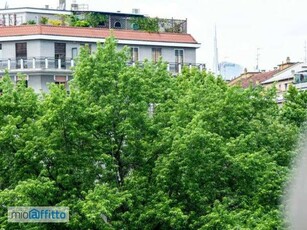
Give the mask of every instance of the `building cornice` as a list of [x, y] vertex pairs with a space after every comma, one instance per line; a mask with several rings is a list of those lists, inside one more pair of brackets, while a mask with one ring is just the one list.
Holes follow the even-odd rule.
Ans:
[[[4, 37], [0, 37], [0, 42], [15, 41], [19, 41], [40, 40], [47, 40], [66, 41], [79, 42], [92, 43], [96, 43], [98, 42], [103, 43], [105, 42], [105, 38], [90, 38], [82, 37], [66, 36], [44, 35], [26, 35], [24, 36], [16, 36]], [[147, 41], [133, 40], [117, 39], [117, 43], [121, 45], [134, 45], [155, 46], [172, 47], [193, 48], [200, 48], [200, 44], [198, 43], [194, 44], [188, 43], [166, 42]]]

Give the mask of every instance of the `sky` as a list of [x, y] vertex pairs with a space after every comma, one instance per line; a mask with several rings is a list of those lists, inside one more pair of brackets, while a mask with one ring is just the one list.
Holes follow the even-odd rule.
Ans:
[[[258, 49], [258, 65], [260, 70], [271, 70], [276, 66], [285, 61], [287, 57], [296, 62], [305, 60], [305, 41], [307, 41], [307, 0], [188, 0], [86, 0], [76, 0], [80, 4], [88, 4], [90, 10], [131, 13], [133, 8], [140, 9], [140, 13], [153, 17], [187, 19], [188, 23], [188, 32], [202, 45], [197, 51], [197, 62], [206, 64], [208, 69], [212, 69], [213, 53], [214, 29], [216, 25], [217, 32], [218, 54], [220, 62], [225, 61], [233, 62], [241, 65], [251, 71], [255, 69]], [[20, 7], [24, 6], [33, 7], [44, 7], [44, 5], [49, 5], [53, 8], [57, 8], [58, 0], [0, 0], [0, 8], [4, 8], [6, 1], [10, 7]], [[72, 0], [67, 0], [67, 6], [70, 6]]]

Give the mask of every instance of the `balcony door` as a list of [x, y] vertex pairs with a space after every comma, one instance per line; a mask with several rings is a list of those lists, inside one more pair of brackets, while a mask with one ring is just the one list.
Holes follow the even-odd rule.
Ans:
[[154, 62], [158, 62], [160, 57], [162, 56], [162, 48], [152, 48], [152, 61]]
[[21, 63], [22, 61], [20, 60], [23, 60], [23, 68], [27, 67], [26, 66], [27, 56], [27, 43], [25, 42], [23, 43], [17, 43], [15, 44], [16, 58], [16, 68], [19, 69], [21, 68]]
[[3, 68], [2, 63], [3, 56], [2, 51], [2, 45], [0, 42], [0, 68]]
[[176, 72], [179, 72], [179, 64], [181, 64], [181, 67], [183, 65], [184, 61], [184, 53], [183, 49], [175, 49], [175, 66]]
[[54, 45], [55, 51], [55, 67], [58, 68], [59, 68], [59, 60], [61, 60], [61, 64], [60, 68], [65, 69], [66, 65], [66, 43], [55, 43], [55, 47]]
[[0, 42], [0, 61], [1, 61], [3, 57], [2, 52], [2, 44]]
[[131, 62], [138, 62], [139, 60], [139, 51], [138, 47], [131, 47], [130, 54]]

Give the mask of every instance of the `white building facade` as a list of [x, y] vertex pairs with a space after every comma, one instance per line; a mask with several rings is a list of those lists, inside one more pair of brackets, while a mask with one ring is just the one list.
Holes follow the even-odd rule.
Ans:
[[[18, 81], [18, 73], [23, 73], [26, 77], [28, 86], [33, 88], [37, 92], [44, 91], [48, 91], [47, 83], [54, 82], [61, 84], [66, 84], [72, 77], [72, 72], [71, 67], [75, 66], [75, 59], [79, 52], [81, 47], [88, 44], [92, 53], [96, 50], [97, 42], [103, 43], [111, 33], [109, 28], [92, 28], [61, 26], [39, 25], [41, 24], [29, 25], [12, 25], [6, 21], [0, 28], [0, 76], [2, 76], [7, 69], [13, 81]], [[184, 33], [170, 33], [150, 32], [122, 29], [113, 29], [112, 34], [117, 40], [119, 50], [125, 46], [131, 47], [131, 62], [141, 62], [145, 60], [156, 61], [161, 57], [167, 62], [169, 71], [176, 73], [180, 72], [184, 66], [195, 66], [201, 69], [206, 67], [202, 64], [196, 64], [196, 49], [201, 46], [190, 34]], [[49, 14], [53, 12], [48, 9], [41, 9], [37, 11], [37, 15], [42, 11]], [[4, 12], [6, 10], [0, 10], [0, 14]], [[12, 10], [9, 15], [13, 15]]]

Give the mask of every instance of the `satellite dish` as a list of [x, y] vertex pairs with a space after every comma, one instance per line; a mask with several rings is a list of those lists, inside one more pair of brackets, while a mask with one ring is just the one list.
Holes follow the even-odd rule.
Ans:
[[140, 29], [139, 28], [139, 25], [136, 23], [132, 23], [131, 25], [131, 29], [136, 30]]

